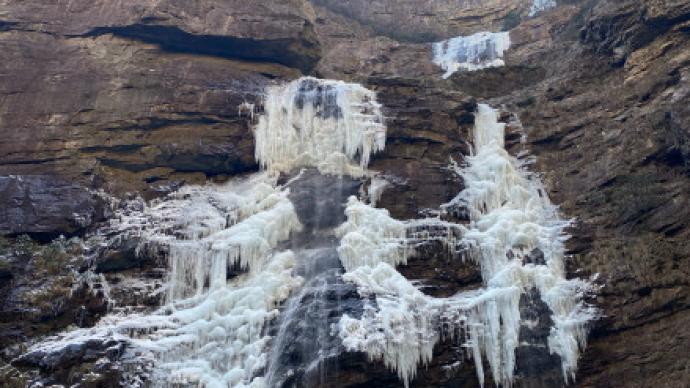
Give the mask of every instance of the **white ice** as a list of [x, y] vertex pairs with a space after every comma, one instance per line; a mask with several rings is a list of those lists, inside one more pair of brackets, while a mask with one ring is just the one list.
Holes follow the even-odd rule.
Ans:
[[446, 71], [442, 78], [447, 78], [459, 70], [472, 71], [493, 67], [499, 67], [505, 64], [503, 59], [504, 53], [510, 46], [510, 37], [509, 32], [479, 32], [472, 35], [456, 37], [433, 44], [433, 62]]
[[[96, 327], [65, 334], [63, 339], [37, 345], [32, 351], [54, 349], [62, 344], [79, 342], [89, 338], [112, 338], [126, 340], [130, 345], [130, 352], [149, 359], [154, 365], [149, 377], [153, 386], [167, 387], [183, 385], [196, 385], [206, 387], [222, 387], [263, 386], [259, 373], [266, 365], [269, 339], [264, 326], [277, 316], [279, 306], [303, 281], [292, 273], [295, 259], [291, 251], [276, 251], [278, 243], [288, 239], [290, 234], [302, 228], [286, 191], [276, 184], [277, 176], [264, 172], [242, 179], [236, 179], [222, 185], [188, 186], [151, 205], [124, 209], [110, 222], [128, 238], [139, 238], [139, 253], [168, 251], [169, 275], [166, 305], [149, 315], [112, 315], [102, 320]], [[228, 270], [238, 272], [233, 278]]]
[[[259, 122], [255, 129], [256, 149], [255, 153], [257, 159], [263, 167], [270, 171], [287, 172], [297, 167], [317, 167], [321, 172], [336, 175], [363, 175], [372, 154], [384, 149], [386, 132], [380, 105], [376, 100], [376, 94], [360, 85], [331, 80], [322, 80], [310, 77], [304, 77], [287, 84], [268, 88], [264, 107], [266, 112], [259, 117]], [[354, 162], [357, 157], [360, 163]]]

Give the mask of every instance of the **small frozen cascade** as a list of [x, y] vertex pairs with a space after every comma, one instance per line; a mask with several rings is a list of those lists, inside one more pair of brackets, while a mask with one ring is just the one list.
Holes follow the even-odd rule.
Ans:
[[[397, 372], [406, 385], [415, 377], [418, 366], [429, 364], [434, 346], [441, 337], [455, 338], [474, 360], [480, 385], [484, 382], [483, 358], [487, 361], [493, 381], [502, 386], [510, 386], [514, 381], [515, 350], [519, 343], [521, 295], [534, 289], [552, 312], [553, 325], [548, 338], [550, 353], [560, 356], [564, 381], [574, 378], [579, 353], [585, 345], [588, 325], [597, 312], [582, 301], [584, 295], [592, 291], [591, 283], [577, 279], [566, 279], [563, 264], [566, 221], [560, 219], [557, 207], [550, 203], [538, 177], [531, 174], [504, 149], [504, 124], [498, 123], [496, 110], [481, 104], [476, 117], [474, 136], [475, 154], [467, 158], [468, 167], [456, 170], [464, 179], [466, 188], [448, 205], [462, 205], [469, 209], [471, 221], [467, 226], [445, 224], [449, 231], [446, 243], [451, 249], [469, 249], [470, 258], [480, 266], [484, 285], [482, 289], [459, 293], [447, 298], [434, 298], [426, 295], [394, 269], [397, 264], [405, 263], [410, 252], [410, 239], [405, 230], [414, 230], [425, 224], [431, 227], [444, 223], [437, 219], [400, 222], [391, 218], [385, 210], [372, 208], [352, 197], [346, 211], [348, 220], [340, 229], [343, 236], [339, 250], [346, 272], [344, 279], [357, 285], [359, 293], [368, 300], [374, 299], [360, 319], [344, 316], [340, 323], [340, 335], [348, 350], [365, 352], [373, 359], [378, 359]], [[543, 253], [546, 263], [534, 263], [527, 257], [537, 250]], [[452, 228], [460, 229], [462, 240], [453, 240]]]
[[529, 16], [533, 16], [540, 12], [554, 7], [557, 5], [555, 0], [534, 0], [534, 1], [529, 11]]
[[[156, 387], [192, 386], [215, 387], [263, 387], [260, 373], [266, 365], [269, 337], [264, 326], [278, 315], [278, 307], [303, 281], [292, 273], [296, 256], [289, 250], [276, 250], [277, 245], [302, 228], [286, 190], [276, 184], [276, 176], [266, 173], [259, 173], [248, 178], [233, 180], [221, 185], [187, 186], [164, 199], [117, 215], [111, 222], [126, 237], [140, 240], [138, 251], [167, 252], [169, 263], [166, 304], [150, 314], [113, 314], [102, 319], [96, 327], [66, 333], [63, 338], [36, 345], [31, 352], [50, 352], [73, 343], [110, 338], [130, 344], [124, 359], [136, 359], [153, 367], [145, 373], [150, 385]], [[145, 384], [136, 376], [131, 376], [126, 385], [136, 386]]]
[[499, 67], [505, 65], [503, 58], [505, 51], [509, 49], [510, 45], [510, 37], [509, 32], [480, 32], [472, 35], [456, 37], [433, 44], [433, 62], [446, 71], [442, 78], [448, 78], [454, 73], [461, 70], [472, 71], [493, 67]]

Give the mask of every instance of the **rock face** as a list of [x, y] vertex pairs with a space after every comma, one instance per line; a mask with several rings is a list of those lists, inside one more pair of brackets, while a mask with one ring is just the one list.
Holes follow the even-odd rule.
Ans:
[[99, 197], [79, 186], [52, 176], [16, 176], [0, 177], [0, 234], [11, 234], [30, 233], [36, 235], [46, 234], [50, 236], [57, 231], [68, 233], [75, 233], [91, 225], [103, 217], [103, 203]]
[[[369, 163], [391, 183], [378, 203], [398, 219], [415, 218], [453, 198], [464, 186], [447, 168], [451, 157], [460, 164], [470, 151], [469, 141], [477, 100], [502, 108], [508, 127], [507, 147], [514, 155], [524, 150], [537, 158], [530, 169], [542, 173], [550, 196], [574, 222], [568, 247], [570, 276], [585, 277], [598, 273], [599, 294], [593, 302], [603, 315], [595, 324], [573, 386], [586, 387], [682, 387], [689, 380], [690, 314], [690, 127], [690, 6], [687, 1], [618, 0], [558, 1], [557, 7], [529, 17], [531, 1], [305, 0], [265, 1], [145, 1], [127, 8], [114, 1], [16, 2], [0, 0], [0, 48], [10, 60], [0, 63], [0, 232], [48, 237], [90, 231], [103, 215], [96, 188], [119, 197], [130, 191], [151, 199], [180, 186], [256, 170], [252, 131], [252, 109], [259, 111], [264, 86], [306, 74], [359, 82], [376, 91], [388, 119], [387, 149]], [[47, 265], [43, 253], [27, 254], [18, 238], [0, 256], [3, 364], [21, 355], [21, 344], [73, 324], [91, 326], [103, 312], [103, 296], [67, 295], [74, 282], [65, 271]], [[504, 67], [457, 73], [442, 81], [443, 71], [431, 62], [431, 41], [483, 31], [510, 30], [511, 47], [506, 53]], [[161, 285], [162, 270], [134, 255], [132, 241], [121, 241], [99, 252], [93, 263], [72, 263], [64, 268], [92, 267], [117, 286], [110, 295], [123, 305], [153, 306], [158, 302], [128, 291], [143, 287], [135, 278]], [[558, 362], [543, 350], [550, 314], [530, 291], [521, 302], [521, 313], [536, 324], [522, 329], [516, 385], [526, 387], [562, 386]], [[476, 269], [430, 245], [400, 270], [407, 277], [428, 281], [427, 293], [442, 296], [481, 285]], [[75, 354], [26, 356], [9, 368], [0, 365], [0, 379], [22, 385], [48, 362], [66, 357], [54, 382], [77, 384], [90, 361], [83, 358], [88, 352], [107, 358], [112, 344], [93, 343], [73, 350]], [[433, 360], [411, 384], [415, 387], [479, 387], [471, 363], [454, 364], [458, 349], [451, 340], [438, 344]], [[342, 387], [400, 386], [395, 374], [361, 354], [343, 354], [328, 375]], [[45, 283], [32, 311], [28, 291], [40, 282]], [[461, 210], [452, 216], [464, 221]]]
[[689, 317], [690, 285], [687, 271], [688, 245], [688, 148], [690, 113], [686, 102], [690, 93], [687, 21], [690, 17], [687, 2], [633, 2], [601, 1], [588, 4], [554, 36], [553, 44], [537, 50], [528, 44], [517, 50], [512, 60], [542, 67], [546, 72], [545, 82], [496, 99], [518, 113], [527, 134], [530, 151], [537, 156], [535, 170], [544, 172], [551, 196], [567, 216], [578, 217], [569, 249], [573, 255], [570, 268], [589, 274], [598, 273], [602, 288], [596, 301], [604, 316], [596, 324], [587, 350], [583, 356], [577, 382], [578, 386], [646, 386], [651, 385], [682, 386], [688, 378], [687, 359], [683, 354], [690, 344], [685, 326]]
[[32, 31], [69, 38], [88, 37], [110, 34], [156, 44], [166, 51], [187, 52], [225, 57], [236, 59], [258, 60], [278, 63], [308, 71], [318, 59], [318, 43], [312, 27], [310, 3], [301, 0], [244, 2], [240, 1], [227, 1], [223, 2], [204, 0], [191, 5], [172, 0], [160, 1], [146, 1], [131, 7], [124, 7], [115, 2], [105, 0], [96, 2], [86, 1], [71, 2], [67, 5], [57, 3], [45, 5], [41, 2], [31, 1], [12, 6], [5, 0], [2, 5], [7, 10], [2, 16], [6, 30]]
[[483, 30], [492, 30], [509, 29], [514, 22], [527, 14], [531, 5], [524, 1], [514, 0], [488, 0], [484, 1], [470, 0], [448, 0], [421, 2], [416, 0], [376, 0], [372, 1], [358, 0], [314, 0], [313, 2], [370, 28], [377, 34], [401, 41], [418, 42], [428, 42], [460, 35], [466, 35]]
[[275, 78], [291, 78], [314, 65], [319, 56], [319, 47], [312, 30], [310, 5], [303, 2], [200, 2], [192, 9], [178, 2], [150, 2], [134, 7], [122, 7], [110, 1], [44, 5], [40, 2], [2, 3], [0, 46], [11, 60], [0, 64], [0, 132], [4, 135], [0, 151], [0, 174], [57, 175], [88, 188], [102, 188], [111, 193], [139, 191], [150, 198], [181, 182], [203, 182], [206, 176], [241, 173], [255, 168], [249, 112], [239, 112], [238, 106], [244, 102], [256, 103], [266, 83]]

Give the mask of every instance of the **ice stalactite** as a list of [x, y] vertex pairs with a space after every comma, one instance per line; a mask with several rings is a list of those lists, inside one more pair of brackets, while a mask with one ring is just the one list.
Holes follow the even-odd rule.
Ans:
[[[362, 176], [369, 162], [370, 155], [383, 149], [385, 145], [385, 128], [380, 104], [376, 100], [376, 94], [360, 85], [331, 80], [321, 80], [309, 77], [304, 77], [285, 85], [275, 86], [268, 88], [265, 104], [265, 114], [261, 116], [255, 130], [256, 148], [255, 154], [257, 159], [263, 167], [270, 171], [288, 172], [297, 167], [315, 166], [323, 173], [342, 175]], [[352, 163], [358, 157], [359, 164]]]
[[[493, 381], [502, 386], [510, 386], [514, 381], [515, 351], [519, 341], [520, 319], [519, 301], [522, 294], [535, 287], [552, 312], [554, 324], [548, 339], [550, 351], [560, 356], [565, 381], [574, 376], [579, 352], [585, 345], [588, 322], [594, 318], [596, 312], [582, 301], [583, 294], [592, 290], [588, 281], [564, 278], [564, 229], [569, 223], [560, 218], [557, 207], [551, 204], [538, 177], [531, 174], [504, 149], [504, 124], [498, 123], [496, 110], [481, 104], [476, 117], [474, 136], [475, 154], [467, 158], [468, 167], [456, 170], [464, 179], [466, 188], [448, 205], [463, 206], [469, 210], [471, 221], [469, 225], [444, 225], [448, 228], [457, 228], [463, 236], [461, 240], [453, 240], [454, 233], [448, 233], [446, 243], [453, 248], [465, 247], [481, 269], [484, 287], [479, 290], [463, 292], [447, 298], [435, 298], [425, 295], [395, 270], [395, 265], [406, 262], [411, 242], [409, 231], [446, 224], [439, 220], [395, 221], [383, 210], [371, 208], [352, 198], [347, 209], [348, 221], [341, 228], [344, 234], [339, 251], [346, 271], [344, 279], [357, 285], [361, 295], [376, 301], [359, 320], [345, 315], [340, 323], [340, 335], [349, 350], [364, 351], [373, 359], [380, 359], [397, 372], [406, 385], [415, 377], [418, 365], [429, 363], [434, 345], [441, 336], [456, 336], [474, 360], [480, 384], [484, 382], [483, 357], [488, 363]], [[525, 259], [536, 250], [542, 251], [546, 259], [545, 266]]]
[[226, 284], [227, 269], [236, 267], [242, 270], [261, 270], [275, 245], [280, 241], [286, 240], [290, 234], [301, 227], [287, 194], [276, 187], [276, 177], [266, 173], [261, 173], [244, 180], [234, 180], [222, 185], [188, 186], [149, 206], [144, 206], [142, 210], [118, 215], [113, 222], [125, 233], [137, 236], [141, 241], [138, 250], [167, 250], [171, 275], [168, 287], [168, 301], [173, 302], [182, 298], [198, 295]]
[[510, 45], [510, 37], [509, 32], [480, 32], [472, 35], [456, 37], [433, 44], [433, 62], [446, 71], [442, 78], [448, 78], [454, 73], [461, 70], [470, 71], [478, 70], [486, 68], [504, 66], [503, 56], [505, 51], [509, 49]]

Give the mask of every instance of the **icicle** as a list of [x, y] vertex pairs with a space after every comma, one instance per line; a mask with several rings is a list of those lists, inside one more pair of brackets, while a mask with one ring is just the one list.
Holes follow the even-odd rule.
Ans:
[[370, 205], [375, 207], [377, 203], [380, 199], [384, 191], [391, 184], [387, 180], [379, 177], [373, 177], [367, 191], [369, 201]]
[[255, 104], [251, 103], [245, 101], [238, 106], [238, 116], [242, 117], [243, 113], [246, 113], [249, 117], [251, 122], [252, 121], [254, 120], [255, 112]]

